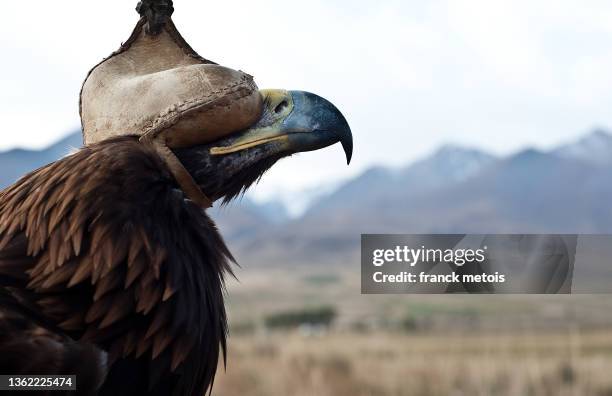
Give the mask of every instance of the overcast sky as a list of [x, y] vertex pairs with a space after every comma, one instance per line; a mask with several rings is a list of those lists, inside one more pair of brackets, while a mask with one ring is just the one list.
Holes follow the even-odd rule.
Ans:
[[[574, 138], [596, 126], [612, 126], [612, 3], [608, 0], [536, 0], [342, 1], [338, 0], [280, 1], [176, 0], [174, 20], [182, 34], [202, 56], [253, 75], [260, 87], [310, 90], [329, 99], [343, 111], [353, 129], [355, 141], [354, 163], [346, 168], [340, 146], [286, 160], [265, 177], [258, 193], [270, 194], [277, 189], [298, 189], [352, 175], [375, 163], [405, 164], [447, 142], [480, 147], [503, 155], [529, 145], [546, 147]], [[0, 26], [0, 113], [3, 122], [0, 149], [15, 147], [43, 147], [78, 127], [78, 93], [87, 71], [127, 39], [137, 19], [136, 0], [9, 1], [2, 5], [3, 20]]]

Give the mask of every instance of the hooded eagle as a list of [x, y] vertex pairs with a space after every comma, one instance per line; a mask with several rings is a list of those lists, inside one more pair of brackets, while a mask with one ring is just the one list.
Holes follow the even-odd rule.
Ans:
[[[227, 327], [224, 305], [224, 277], [231, 272], [232, 257], [215, 225], [202, 206], [190, 199], [168, 161], [154, 145], [144, 143], [128, 131], [125, 136], [113, 137], [91, 144], [71, 155], [28, 174], [0, 194], [0, 374], [53, 374], [76, 375], [77, 394], [124, 395], [203, 395], [212, 385], [219, 358], [225, 354]], [[342, 114], [329, 102], [314, 94], [298, 91], [260, 91], [262, 109], [256, 121], [247, 127], [209, 142], [171, 149], [172, 154], [181, 164], [204, 195], [212, 201], [228, 202], [242, 193], [280, 159], [298, 152], [314, 150], [341, 142], [350, 161], [352, 141], [350, 129]]]

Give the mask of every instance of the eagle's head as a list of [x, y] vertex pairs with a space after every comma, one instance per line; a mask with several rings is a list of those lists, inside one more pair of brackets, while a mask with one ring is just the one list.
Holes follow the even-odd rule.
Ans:
[[[44, 373], [48, 370], [67, 370], [90, 379], [91, 387], [98, 388], [101, 395], [202, 395], [212, 385], [220, 355], [224, 357], [228, 330], [224, 302], [224, 278], [231, 270], [232, 256], [217, 228], [198, 203], [191, 199], [174, 175], [168, 162], [155, 146], [142, 143], [136, 134], [103, 140], [25, 176], [0, 194], [0, 319], [0, 331], [9, 317], [12, 335], [8, 344], [0, 336], [0, 352], [6, 372]], [[174, 149], [174, 154], [209, 199], [228, 201], [245, 190], [279, 159], [298, 152], [314, 150], [341, 142], [349, 162], [352, 154], [352, 135], [346, 119], [329, 101], [310, 93], [294, 91], [261, 91], [262, 109], [254, 113], [252, 125], [204, 144]], [[16, 292], [8, 298], [1, 293], [8, 286]], [[29, 334], [35, 334], [36, 342], [32, 342]], [[25, 357], [35, 356], [34, 364]]]
[[207, 144], [173, 150], [175, 154], [194, 179], [204, 193], [213, 201], [221, 199], [226, 202], [239, 195], [255, 182], [259, 180], [264, 173], [280, 159], [296, 153], [315, 150], [340, 142], [346, 155], [347, 163], [351, 160], [353, 145], [351, 130], [342, 113], [331, 103], [325, 99], [310, 92], [277, 90], [260, 90], [264, 104], [261, 116], [253, 125], [243, 130]]

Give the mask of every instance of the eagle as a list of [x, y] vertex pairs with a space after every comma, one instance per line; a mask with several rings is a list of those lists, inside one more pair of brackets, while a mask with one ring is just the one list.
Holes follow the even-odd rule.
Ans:
[[[68, 394], [95, 395], [176, 395], [201, 396], [211, 389], [218, 363], [225, 355], [228, 330], [224, 301], [224, 279], [232, 274], [232, 256], [217, 228], [203, 207], [189, 198], [158, 151], [135, 136], [127, 134], [91, 144], [68, 156], [28, 174], [0, 193], [0, 374], [76, 375], [77, 391]], [[171, 149], [206, 197], [224, 204], [240, 196], [279, 160], [296, 153], [320, 149], [340, 142], [350, 162], [353, 144], [350, 127], [340, 111], [327, 100], [306, 91], [262, 91], [263, 109], [255, 124], [208, 143]]]

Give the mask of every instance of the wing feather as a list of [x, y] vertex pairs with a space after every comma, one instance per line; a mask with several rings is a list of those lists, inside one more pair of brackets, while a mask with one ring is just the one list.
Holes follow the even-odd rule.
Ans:
[[177, 387], [183, 394], [200, 395], [212, 382], [220, 350], [225, 344], [226, 325], [223, 304], [223, 275], [229, 268], [230, 255], [215, 227], [202, 210], [184, 199], [182, 193], [177, 193], [173, 179], [155, 153], [132, 140], [125, 139], [114, 144], [103, 144], [85, 149], [26, 176], [0, 194], [0, 286], [18, 287], [21, 301], [37, 308], [47, 322], [62, 329], [75, 339], [88, 340], [108, 351], [110, 363], [120, 359], [147, 359], [150, 372], [166, 372], [166, 376], [182, 367]]

